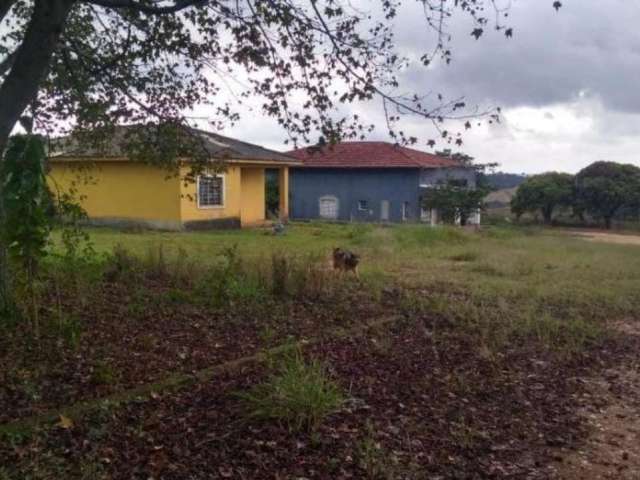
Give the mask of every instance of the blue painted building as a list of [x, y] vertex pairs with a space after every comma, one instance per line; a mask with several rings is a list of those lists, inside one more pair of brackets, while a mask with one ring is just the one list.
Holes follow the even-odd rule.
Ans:
[[[461, 186], [475, 188], [476, 174], [474, 169], [463, 166], [455, 160], [381, 142], [348, 142], [318, 151], [300, 149], [287, 153], [303, 162], [303, 167], [290, 168], [290, 218], [295, 219], [322, 219], [344, 221], [397, 222], [425, 222], [433, 224], [438, 222], [437, 211], [422, 209], [422, 197], [426, 190], [451, 181]], [[479, 223], [479, 217], [471, 220]]]

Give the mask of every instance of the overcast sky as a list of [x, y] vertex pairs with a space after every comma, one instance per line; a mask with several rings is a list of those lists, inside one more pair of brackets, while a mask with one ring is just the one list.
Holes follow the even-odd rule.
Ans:
[[[552, 170], [574, 172], [594, 161], [603, 159], [640, 165], [640, 16], [640, 0], [565, 0], [563, 8], [557, 13], [551, 6], [552, 0], [514, 0], [508, 24], [514, 28], [514, 38], [506, 39], [503, 34], [490, 31], [478, 41], [470, 36], [471, 24], [461, 16], [450, 23], [449, 30], [453, 36], [453, 62], [449, 65], [435, 65], [428, 71], [407, 71], [402, 80], [409, 90], [442, 92], [453, 97], [464, 96], [469, 105], [499, 106], [503, 109], [502, 122], [498, 125], [485, 124], [465, 134], [463, 150], [481, 162], [499, 162], [503, 171], [533, 173]], [[406, 55], [422, 53], [429, 41], [423, 18], [415, 0], [405, 0], [405, 6], [396, 22], [399, 50]], [[280, 150], [286, 149], [283, 143], [286, 136], [274, 121], [254, 112], [244, 116], [240, 124], [222, 133]], [[380, 103], [356, 106], [356, 109], [379, 125], [370, 139], [387, 140]], [[435, 135], [425, 120], [406, 119], [403, 127], [424, 142]]]

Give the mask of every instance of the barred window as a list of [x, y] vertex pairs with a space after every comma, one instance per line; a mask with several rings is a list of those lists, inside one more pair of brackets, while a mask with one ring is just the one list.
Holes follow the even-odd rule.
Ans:
[[217, 207], [224, 206], [224, 177], [221, 175], [204, 175], [198, 177], [198, 208]]

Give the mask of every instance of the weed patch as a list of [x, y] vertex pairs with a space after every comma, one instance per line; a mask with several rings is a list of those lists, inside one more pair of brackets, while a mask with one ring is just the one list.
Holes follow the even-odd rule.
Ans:
[[338, 410], [343, 402], [343, 397], [339, 387], [328, 375], [326, 367], [317, 360], [305, 361], [299, 351], [283, 355], [277, 360], [274, 367], [276, 371], [271, 377], [264, 382], [253, 387], [250, 391], [237, 394], [249, 418], [265, 420], [274, 420], [285, 425], [292, 431], [314, 431], [328, 415]]
[[452, 261], [457, 262], [472, 262], [476, 261], [479, 257], [479, 253], [472, 251], [467, 251], [463, 252], [447, 257]]

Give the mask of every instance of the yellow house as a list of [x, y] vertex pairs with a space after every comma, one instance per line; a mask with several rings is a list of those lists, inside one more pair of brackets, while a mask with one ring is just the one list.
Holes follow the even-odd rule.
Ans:
[[279, 219], [287, 219], [289, 210], [289, 166], [300, 165], [299, 161], [278, 152], [202, 130], [189, 129], [190, 135], [197, 135], [198, 141], [210, 157], [212, 165], [219, 165], [222, 158], [223, 168], [206, 169], [194, 179], [186, 180], [190, 171], [189, 158], [180, 158], [176, 166], [169, 168], [131, 160], [123, 154], [115, 140], [123, 135], [116, 132], [111, 144], [97, 154], [95, 149], [78, 147], [66, 147], [64, 142], [56, 141], [57, 147], [51, 148], [48, 156], [49, 166], [48, 182], [54, 192], [73, 192], [85, 210], [92, 224], [117, 226], [138, 225], [153, 228], [172, 230], [224, 227], [254, 226], [266, 223], [266, 172], [279, 180]]

